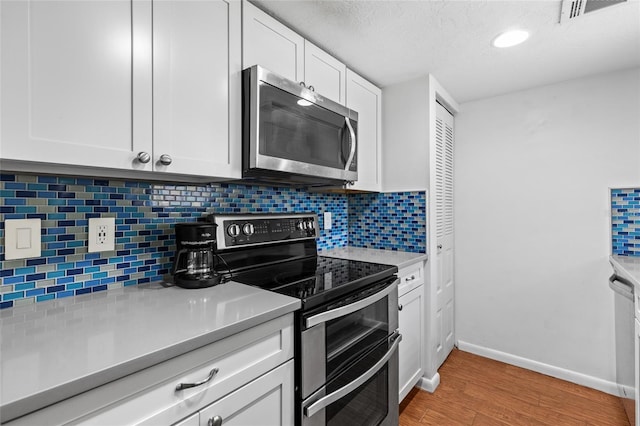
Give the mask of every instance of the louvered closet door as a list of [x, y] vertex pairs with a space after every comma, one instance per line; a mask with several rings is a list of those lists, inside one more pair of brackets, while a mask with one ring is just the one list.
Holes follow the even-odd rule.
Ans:
[[453, 202], [453, 159], [454, 137], [454, 118], [445, 108], [437, 103], [436, 122], [436, 230], [435, 234], [437, 246], [435, 257], [437, 268], [436, 297], [436, 356], [437, 368], [441, 365], [453, 348], [454, 344], [454, 278], [453, 273], [454, 251]]

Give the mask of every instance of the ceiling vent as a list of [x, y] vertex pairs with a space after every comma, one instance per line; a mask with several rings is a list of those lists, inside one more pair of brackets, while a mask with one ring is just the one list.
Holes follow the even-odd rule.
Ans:
[[570, 20], [589, 13], [600, 10], [604, 8], [627, 2], [627, 0], [563, 0], [560, 21], [560, 23], [565, 23]]

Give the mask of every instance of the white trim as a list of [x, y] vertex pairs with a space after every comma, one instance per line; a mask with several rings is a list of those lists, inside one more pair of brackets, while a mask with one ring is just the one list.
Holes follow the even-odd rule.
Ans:
[[433, 377], [429, 378], [423, 376], [417, 383], [417, 386], [421, 389], [433, 393], [440, 384], [440, 375], [436, 372]]
[[519, 367], [584, 386], [611, 394], [617, 396], [621, 396], [617, 383], [605, 380], [592, 376], [544, 363], [507, 353], [462, 341], [458, 341], [457, 345], [460, 350], [464, 351]]

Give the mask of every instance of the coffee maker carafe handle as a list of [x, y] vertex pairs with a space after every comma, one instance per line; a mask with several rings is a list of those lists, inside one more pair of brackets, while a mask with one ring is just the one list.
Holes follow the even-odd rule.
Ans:
[[182, 249], [176, 254], [172, 270], [171, 275], [175, 276], [176, 273], [186, 272], [188, 270], [186, 269], [177, 270], [178, 266], [180, 263], [180, 257], [188, 252], [188, 250], [186, 249]]

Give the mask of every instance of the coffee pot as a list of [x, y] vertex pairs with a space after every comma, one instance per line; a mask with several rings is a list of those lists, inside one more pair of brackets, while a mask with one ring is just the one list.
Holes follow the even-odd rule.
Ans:
[[216, 224], [197, 222], [195, 223], [179, 223], [175, 225], [176, 243], [176, 252], [172, 272], [174, 283], [180, 287], [189, 288], [203, 288], [213, 286], [220, 282], [220, 277], [215, 268], [216, 264]]

